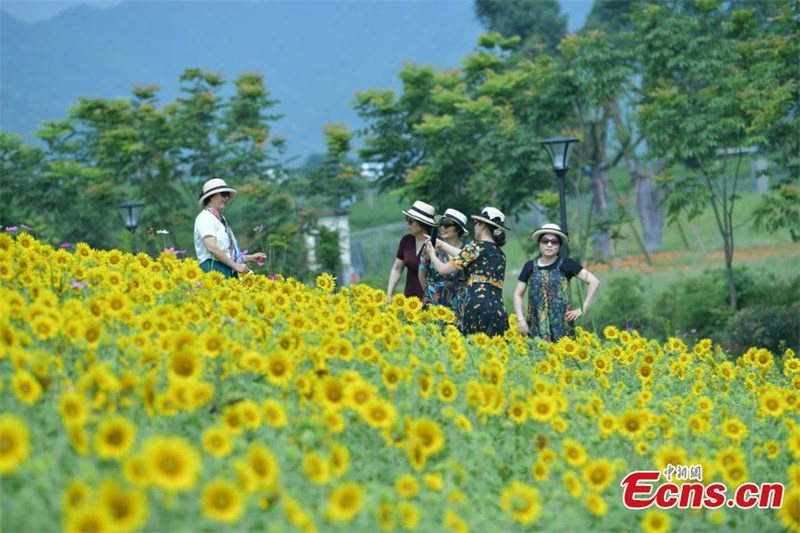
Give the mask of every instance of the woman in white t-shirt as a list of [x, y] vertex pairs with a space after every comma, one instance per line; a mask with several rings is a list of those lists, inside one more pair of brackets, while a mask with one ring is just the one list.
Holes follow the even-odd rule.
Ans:
[[253, 254], [243, 255], [232, 230], [222, 213], [228, 203], [236, 197], [237, 191], [227, 185], [223, 179], [214, 178], [204, 183], [199, 199], [199, 204], [204, 208], [196, 218], [194, 229], [194, 239], [197, 258], [204, 272], [217, 271], [228, 277], [238, 277], [239, 273], [243, 274], [251, 272], [245, 262], [250, 261], [263, 262], [266, 258], [266, 254], [260, 252]]

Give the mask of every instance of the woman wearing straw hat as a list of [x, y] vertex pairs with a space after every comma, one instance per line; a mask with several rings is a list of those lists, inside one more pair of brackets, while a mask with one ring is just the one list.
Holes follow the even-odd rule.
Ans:
[[[460, 327], [466, 288], [466, 274], [460, 270], [446, 276], [433, 269], [429, 269], [430, 261], [428, 255], [424, 251], [420, 259], [419, 278], [423, 291], [423, 302], [427, 305], [441, 305], [449, 308], [455, 313], [455, 326]], [[455, 209], [447, 209], [438, 221], [438, 238], [436, 242], [436, 255], [443, 262], [449, 261], [451, 257], [456, 257], [464, 246], [463, 237], [468, 235], [466, 215]]]
[[462, 333], [469, 334], [482, 332], [491, 336], [503, 335], [508, 328], [508, 317], [503, 302], [502, 288], [505, 276], [506, 258], [500, 247], [505, 244], [507, 227], [504, 226], [505, 214], [493, 207], [485, 207], [480, 214], [470, 216], [475, 222], [475, 240], [465, 246], [457, 256], [446, 263], [437, 257], [432, 247], [428, 246], [428, 253], [431, 263], [438, 272], [445, 275], [461, 270], [467, 277], [467, 286], [461, 328]]
[[215, 271], [220, 272], [228, 278], [251, 272], [245, 262], [250, 261], [264, 262], [267, 255], [261, 252], [247, 255], [242, 254], [232, 229], [222, 213], [230, 201], [236, 197], [237, 191], [220, 178], [214, 178], [205, 182], [199, 196], [199, 204], [204, 208], [196, 218], [194, 229], [194, 239], [197, 258], [201, 268], [206, 272]]
[[[562, 231], [558, 224], [548, 223], [531, 233], [532, 240], [538, 243], [541, 256], [526, 263], [520, 275], [514, 294], [514, 305], [518, 320], [517, 328], [520, 334], [540, 338], [552, 342], [571, 334], [571, 323], [584, 314], [594, 300], [600, 284], [599, 279], [572, 259], [558, 256], [562, 244], [568, 242], [568, 235]], [[589, 286], [582, 307], [570, 310], [569, 291], [569, 282], [574, 276]], [[522, 311], [522, 298], [528, 288], [528, 312], [526, 321]]]
[[423, 293], [418, 274], [420, 254], [427, 237], [431, 233], [432, 229], [436, 224], [434, 207], [424, 202], [416, 201], [410, 209], [402, 211], [405, 217], [408, 233], [400, 240], [395, 261], [390, 271], [387, 289], [387, 305], [391, 304], [394, 291], [402, 275], [404, 269], [408, 269], [404, 292], [404, 296], [422, 298]]

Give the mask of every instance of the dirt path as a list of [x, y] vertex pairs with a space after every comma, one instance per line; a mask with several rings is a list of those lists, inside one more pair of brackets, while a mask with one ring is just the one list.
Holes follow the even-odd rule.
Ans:
[[[655, 252], [650, 254], [653, 264], [648, 266], [643, 254], [637, 254], [604, 262], [589, 263], [588, 270], [600, 272], [612, 270], [634, 271], [656, 273], [664, 270], [687, 269], [693, 269], [707, 267], [724, 267], [724, 252], [720, 250], [703, 254], [698, 252], [686, 251]], [[787, 272], [797, 273], [800, 269], [800, 244], [788, 244], [786, 245], [772, 245], [760, 247], [752, 247], [735, 250], [734, 255], [734, 265], [746, 263], [757, 263], [769, 258], [785, 263]]]

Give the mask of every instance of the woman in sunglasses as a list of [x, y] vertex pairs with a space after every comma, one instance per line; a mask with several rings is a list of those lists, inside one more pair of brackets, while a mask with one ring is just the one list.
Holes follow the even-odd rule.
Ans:
[[397, 251], [396, 258], [390, 271], [387, 289], [387, 305], [391, 304], [394, 291], [402, 276], [403, 270], [408, 269], [404, 292], [405, 297], [416, 297], [422, 299], [423, 293], [418, 274], [420, 255], [426, 239], [436, 224], [434, 207], [424, 202], [416, 201], [410, 209], [401, 211], [405, 216], [405, 220], [408, 233], [401, 238]]
[[201, 268], [204, 272], [216, 271], [220, 272], [227, 278], [233, 277], [250, 272], [247, 261], [255, 261], [263, 263], [267, 255], [261, 252], [247, 255], [243, 255], [232, 229], [222, 213], [230, 201], [236, 197], [237, 191], [233, 188], [228, 186], [224, 180], [217, 178], [213, 178], [204, 183], [199, 198], [199, 204], [204, 208], [196, 218], [194, 229], [194, 239], [197, 258]]
[[477, 215], [470, 215], [474, 222], [475, 239], [463, 248], [459, 254], [447, 262], [441, 260], [429, 245], [427, 251], [431, 264], [440, 274], [449, 275], [461, 270], [467, 278], [467, 286], [460, 329], [463, 334], [485, 333], [490, 336], [502, 336], [508, 328], [508, 317], [503, 301], [503, 286], [506, 268], [506, 257], [500, 248], [506, 243], [506, 233], [509, 229], [504, 225], [505, 215], [496, 208], [487, 206]]
[[[423, 291], [423, 302], [427, 305], [441, 305], [449, 308], [455, 313], [455, 325], [460, 328], [466, 287], [466, 274], [460, 270], [448, 275], [440, 274], [435, 268], [430, 268], [430, 259], [427, 252], [423, 251], [420, 261], [419, 272], [419, 278]], [[447, 209], [438, 222], [438, 234], [436, 242], [436, 255], [443, 262], [448, 262], [451, 258], [456, 257], [464, 246], [463, 237], [469, 234], [466, 226], [467, 216], [455, 209]]]
[[[514, 294], [513, 300], [518, 322], [517, 327], [520, 334], [555, 342], [561, 338], [572, 334], [572, 322], [585, 313], [595, 298], [600, 283], [599, 279], [572, 259], [559, 256], [561, 245], [568, 241], [568, 235], [562, 231], [558, 224], [548, 223], [531, 233], [532, 240], [538, 243], [541, 256], [526, 263], [520, 275]], [[569, 282], [574, 276], [589, 286], [582, 307], [570, 310], [569, 289]], [[522, 309], [522, 299], [527, 287], [528, 291], [528, 312], [525, 320]]]

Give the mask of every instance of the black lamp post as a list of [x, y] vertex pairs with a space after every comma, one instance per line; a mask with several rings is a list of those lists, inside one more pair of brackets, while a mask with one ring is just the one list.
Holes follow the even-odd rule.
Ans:
[[135, 202], [125, 202], [118, 205], [117, 208], [127, 229], [132, 232], [135, 231], [138, 226], [140, 215], [145, 206], [145, 203]]
[[[139, 218], [146, 204], [139, 202], [125, 202], [118, 205], [117, 208], [122, 218], [126, 228], [131, 232], [132, 238], [136, 238], [134, 234], [139, 222]], [[133, 241], [131, 245], [133, 251], [135, 251]]]
[[[550, 156], [551, 162], [559, 181], [560, 215], [560, 225], [565, 234], [568, 234], [566, 211], [565, 184], [565, 178], [568, 170], [569, 160], [573, 144], [580, 141], [578, 139], [565, 137], [557, 137], [541, 141], [540, 143]], [[562, 256], [569, 257], [569, 248], [567, 243], [565, 243], [562, 252]]]

